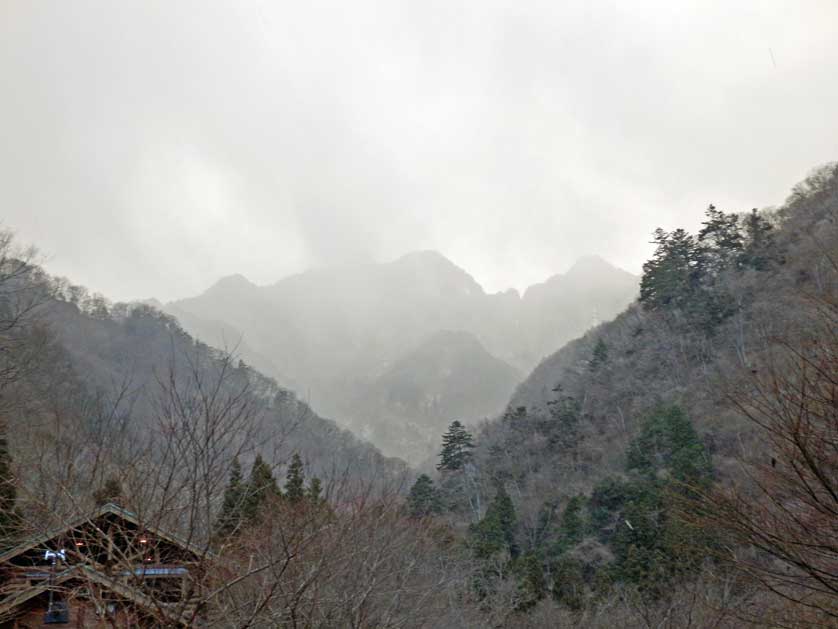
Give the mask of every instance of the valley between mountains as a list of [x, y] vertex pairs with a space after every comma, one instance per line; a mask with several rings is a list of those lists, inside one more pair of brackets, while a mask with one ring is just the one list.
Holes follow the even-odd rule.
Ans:
[[581, 258], [569, 270], [528, 288], [521, 296], [514, 290], [488, 295], [468, 273], [437, 252], [413, 252], [389, 263], [315, 269], [258, 287], [239, 275], [224, 277], [202, 294], [157, 306], [178, 319], [188, 332], [212, 346], [231, 349], [246, 362], [301, 395], [317, 413], [336, 419], [389, 454], [419, 465], [435, 455], [443, 431], [454, 417], [470, 425], [501, 414], [522, 379], [544, 358], [597, 323], [617, 315], [637, 296], [639, 278], [595, 256]]

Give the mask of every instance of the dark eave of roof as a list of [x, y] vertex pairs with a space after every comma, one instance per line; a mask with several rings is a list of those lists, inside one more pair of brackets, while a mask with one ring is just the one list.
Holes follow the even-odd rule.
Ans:
[[189, 542], [159, 529], [141, 522], [135, 514], [111, 503], [104, 505], [88, 516], [81, 517], [49, 532], [31, 537], [24, 541], [0, 554], [0, 564], [4, 563], [31, 549], [43, 544], [60, 535], [106, 515], [113, 515], [131, 524], [191, 553], [197, 557], [211, 556], [210, 550], [200, 548]]

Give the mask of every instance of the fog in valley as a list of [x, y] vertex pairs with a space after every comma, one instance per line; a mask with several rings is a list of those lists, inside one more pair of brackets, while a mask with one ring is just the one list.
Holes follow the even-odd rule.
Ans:
[[838, 4], [830, 0], [481, 2], [32, 1], [0, 1], [0, 628], [59, 623], [82, 627], [536, 628], [833, 627], [838, 614], [838, 404], [834, 380], [838, 367]]

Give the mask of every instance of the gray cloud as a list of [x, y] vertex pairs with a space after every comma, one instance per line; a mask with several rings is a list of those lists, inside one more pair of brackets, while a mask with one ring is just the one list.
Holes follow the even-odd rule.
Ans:
[[13, 0], [0, 4], [0, 198], [4, 223], [46, 252], [50, 269], [117, 298], [180, 296], [197, 292], [221, 275], [240, 272], [258, 282], [269, 282], [308, 266], [360, 259], [388, 259], [417, 248], [436, 248], [472, 273], [490, 290], [524, 286], [565, 268], [579, 255], [596, 252], [635, 272], [648, 252], [648, 233], [656, 226], [695, 225], [708, 201], [732, 210], [777, 203], [809, 168], [834, 158], [838, 143], [837, 4], [830, 0], [726, 2], [379, 2], [305, 3], [109, 2], [37, 3]]

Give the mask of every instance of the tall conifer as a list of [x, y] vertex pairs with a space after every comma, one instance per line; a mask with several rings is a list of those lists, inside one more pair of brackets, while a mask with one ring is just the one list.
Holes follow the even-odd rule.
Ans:
[[434, 486], [432, 479], [427, 474], [422, 474], [417, 479], [410, 491], [408, 498], [408, 511], [411, 517], [419, 518], [440, 512], [442, 507], [439, 492]]
[[452, 471], [463, 469], [472, 457], [472, 451], [474, 447], [471, 435], [459, 421], [455, 420], [450, 425], [448, 431], [442, 436], [443, 446], [439, 456], [441, 462], [437, 465], [437, 469]]
[[224, 494], [223, 501], [216, 527], [217, 534], [223, 536], [233, 533], [240, 525], [242, 520], [245, 501], [245, 486], [243, 482], [242, 469], [237, 456], [232, 461], [229, 480]]
[[261, 507], [272, 497], [280, 496], [281, 493], [271, 468], [262, 458], [260, 454], [257, 454], [247, 483], [246, 492], [243, 502], [243, 516], [250, 521], [257, 519]]
[[292, 502], [299, 502], [305, 497], [305, 479], [302, 460], [296, 451], [293, 456], [287, 472], [285, 488], [285, 496]]

